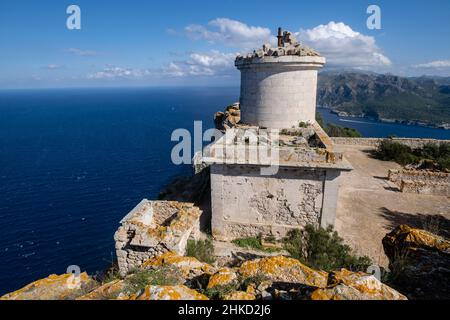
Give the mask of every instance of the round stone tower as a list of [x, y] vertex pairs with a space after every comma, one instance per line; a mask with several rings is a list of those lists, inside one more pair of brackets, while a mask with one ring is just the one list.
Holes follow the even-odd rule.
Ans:
[[317, 82], [318, 70], [323, 67], [326, 61], [319, 53], [298, 43], [290, 32], [281, 33], [279, 28], [278, 37], [278, 47], [272, 48], [268, 45], [264, 45], [263, 48], [245, 56], [237, 56], [235, 63], [236, 67], [241, 71], [241, 90], [240, 94], [241, 114], [241, 122], [246, 124], [277, 129], [297, 127], [301, 122], [310, 123], [315, 122], [316, 106]]

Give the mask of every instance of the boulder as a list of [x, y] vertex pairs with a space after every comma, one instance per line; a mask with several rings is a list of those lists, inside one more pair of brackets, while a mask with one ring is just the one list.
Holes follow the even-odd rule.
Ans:
[[352, 272], [345, 269], [341, 269], [343, 270], [330, 273], [327, 288], [320, 288], [314, 291], [311, 295], [311, 300], [407, 300], [406, 297], [388, 286], [380, 282], [375, 276], [359, 272]]
[[231, 269], [227, 268], [222, 268], [210, 277], [207, 288], [209, 289], [218, 286], [224, 286], [229, 285], [235, 282], [238, 278], [237, 274]]
[[209, 274], [213, 274], [215, 270], [212, 266], [206, 263], [201, 262], [194, 257], [190, 257], [180, 256], [173, 252], [168, 252], [160, 256], [150, 259], [143, 263], [142, 268], [148, 268], [164, 266], [172, 266], [178, 268], [187, 279], [191, 279], [195, 277], [199, 276], [205, 273]]
[[38, 280], [16, 291], [0, 297], [0, 300], [71, 300], [83, 295], [93, 289], [96, 285], [95, 281], [85, 273], [81, 273], [78, 277], [72, 274], [52, 275], [46, 278]]
[[219, 112], [215, 113], [214, 117], [214, 121], [216, 129], [223, 131], [227, 130], [234, 127], [239, 123], [240, 123], [241, 117], [240, 105], [239, 103], [235, 103], [235, 104], [228, 106], [224, 112]]
[[383, 240], [384, 250], [389, 259], [389, 267], [391, 271], [393, 285], [406, 294], [410, 299], [450, 299], [450, 241], [439, 236], [433, 234], [424, 230], [415, 229], [405, 225], [401, 225], [385, 236]]
[[227, 294], [224, 298], [224, 300], [229, 301], [239, 301], [254, 300], [256, 299], [255, 295], [247, 292], [241, 291], [237, 291]]
[[130, 300], [209, 300], [206, 296], [198, 292], [183, 285], [175, 286], [157, 286], [149, 285], [144, 289], [140, 292], [130, 298]]
[[128, 297], [121, 292], [125, 286], [125, 281], [118, 279], [105, 284], [97, 288], [89, 293], [78, 298], [75, 300], [124, 300]]
[[327, 273], [322, 271], [316, 271], [304, 265], [296, 259], [289, 258], [282, 256], [277, 256], [273, 257], [270, 257], [244, 262], [239, 269], [239, 273], [245, 278], [247, 278], [262, 275], [273, 281], [292, 283], [298, 283], [309, 286], [318, 287], [326, 287], [327, 283]]

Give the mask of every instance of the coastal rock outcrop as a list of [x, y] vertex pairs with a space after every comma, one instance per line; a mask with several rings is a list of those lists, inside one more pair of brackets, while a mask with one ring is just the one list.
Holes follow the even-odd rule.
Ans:
[[90, 291], [96, 286], [96, 282], [84, 272], [77, 276], [73, 274], [51, 275], [47, 278], [41, 279], [29, 284], [21, 289], [18, 290], [0, 297], [0, 300], [72, 300]]
[[392, 282], [396, 287], [406, 293], [409, 298], [418, 299], [450, 299], [450, 241], [427, 231], [413, 228], [406, 225], [401, 225], [385, 236], [383, 240], [383, 244], [385, 252], [389, 259], [389, 267], [393, 276]]
[[125, 287], [125, 280], [117, 279], [105, 284], [104, 284], [85, 295], [78, 298], [75, 300], [124, 300], [128, 299], [128, 296], [122, 292]]
[[234, 127], [238, 124], [239, 124], [241, 120], [241, 116], [240, 105], [239, 103], [235, 103], [232, 105], [228, 106], [224, 112], [219, 112], [215, 113], [214, 117], [214, 121], [216, 128], [217, 129], [223, 131], [227, 130]]
[[178, 268], [187, 279], [191, 279], [195, 277], [199, 276], [205, 273], [210, 274], [214, 273], [214, 268], [210, 265], [206, 263], [201, 262], [194, 257], [190, 257], [180, 256], [173, 252], [169, 252], [162, 255], [149, 260], [143, 263], [142, 266], [144, 269], [149, 268], [154, 268], [158, 267], [167, 266]]
[[239, 273], [245, 278], [256, 277], [254, 276], [262, 275], [274, 282], [299, 283], [309, 286], [318, 287], [325, 287], [327, 283], [327, 273], [323, 271], [316, 271], [304, 265], [300, 262], [298, 260], [282, 256], [277, 256], [273, 257], [270, 257], [244, 262], [239, 269]]
[[132, 296], [130, 300], [210, 300], [206, 296], [183, 285], [173, 286], [156, 286], [150, 285], [136, 295]]
[[236, 272], [229, 268], [222, 268], [210, 277], [207, 288], [209, 289], [212, 288], [219, 286], [225, 286], [237, 281], [238, 276], [237, 276]]
[[[185, 257], [169, 252], [145, 262], [141, 267], [125, 277], [112, 280], [101, 285], [84, 273], [80, 276], [76, 286], [72, 286], [73, 275], [52, 276], [35, 282], [15, 292], [5, 295], [1, 299], [13, 300], [18, 299], [34, 300], [45, 299], [108, 300], [206, 300], [210, 299], [237, 300], [270, 300], [274, 299], [285, 300], [405, 300], [404, 296], [381, 282], [371, 275], [343, 270], [328, 273], [311, 269], [294, 259], [282, 256], [276, 256], [247, 261], [240, 266], [217, 269], [192, 257]], [[169, 284], [169, 278], [175, 269], [181, 273], [180, 282]], [[159, 278], [151, 278], [155, 271]]]
[[233, 301], [247, 301], [256, 300], [256, 299], [255, 295], [247, 292], [241, 291], [237, 291], [227, 294], [224, 298], [224, 300]]
[[406, 297], [388, 286], [380, 282], [374, 275], [370, 275], [360, 272], [353, 272], [343, 269], [342, 270], [330, 273], [328, 279], [328, 284], [326, 288], [319, 288], [311, 294], [311, 300], [407, 300]]

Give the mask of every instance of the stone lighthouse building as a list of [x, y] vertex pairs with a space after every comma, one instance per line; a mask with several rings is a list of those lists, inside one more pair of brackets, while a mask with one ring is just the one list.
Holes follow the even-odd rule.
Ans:
[[[204, 149], [202, 157], [196, 158], [199, 170], [210, 166], [211, 196], [211, 232], [216, 241], [225, 241], [255, 236], [283, 238], [289, 230], [302, 228], [308, 224], [326, 227], [334, 224], [341, 172], [353, 169], [340, 153], [335, 150], [331, 140], [315, 120], [316, 102], [317, 70], [325, 64], [325, 59], [313, 50], [299, 44], [291, 34], [280, 30], [276, 49], [265, 44], [261, 49], [247, 55], [237, 57], [235, 64], [242, 74], [240, 102], [229, 107], [226, 113], [217, 113], [227, 117], [222, 124], [224, 135]], [[123, 219], [115, 235], [118, 264], [122, 275], [151, 258], [168, 251], [184, 254], [189, 237], [196, 238], [200, 235], [200, 218], [203, 212], [192, 203], [144, 200]]]
[[318, 70], [324, 66], [326, 59], [311, 49], [301, 46], [289, 32], [282, 34], [279, 29], [279, 46], [273, 49], [266, 45], [261, 49], [250, 55], [238, 57], [235, 63], [236, 67], [241, 71], [241, 93], [240, 97], [241, 117], [243, 123], [264, 127], [280, 129], [298, 126], [300, 122], [309, 123], [315, 123], [316, 105], [317, 81]]
[[277, 48], [266, 45], [252, 53], [236, 58], [235, 65], [241, 72], [240, 121], [232, 127], [228, 126], [224, 136], [204, 149], [202, 161], [211, 167], [212, 234], [216, 240], [223, 241], [256, 236], [273, 236], [280, 239], [291, 229], [302, 228], [308, 224], [326, 226], [334, 225], [339, 185], [340, 172], [351, 170], [351, 166], [343, 158], [341, 153], [335, 151], [331, 140], [315, 120], [317, 83], [318, 70], [325, 65], [325, 58], [315, 51], [298, 43], [291, 33], [279, 31]]

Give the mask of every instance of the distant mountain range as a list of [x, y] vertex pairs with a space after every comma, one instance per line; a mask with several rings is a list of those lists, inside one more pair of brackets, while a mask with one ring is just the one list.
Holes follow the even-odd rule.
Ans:
[[352, 72], [321, 72], [319, 76], [318, 91], [318, 105], [330, 109], [342, 116], [365, 117], [376, 119], [381, 121], [406, 123], [450, 129], [450, 77], [425, 77], [408, 78], [387, 74], [383, 74]]

